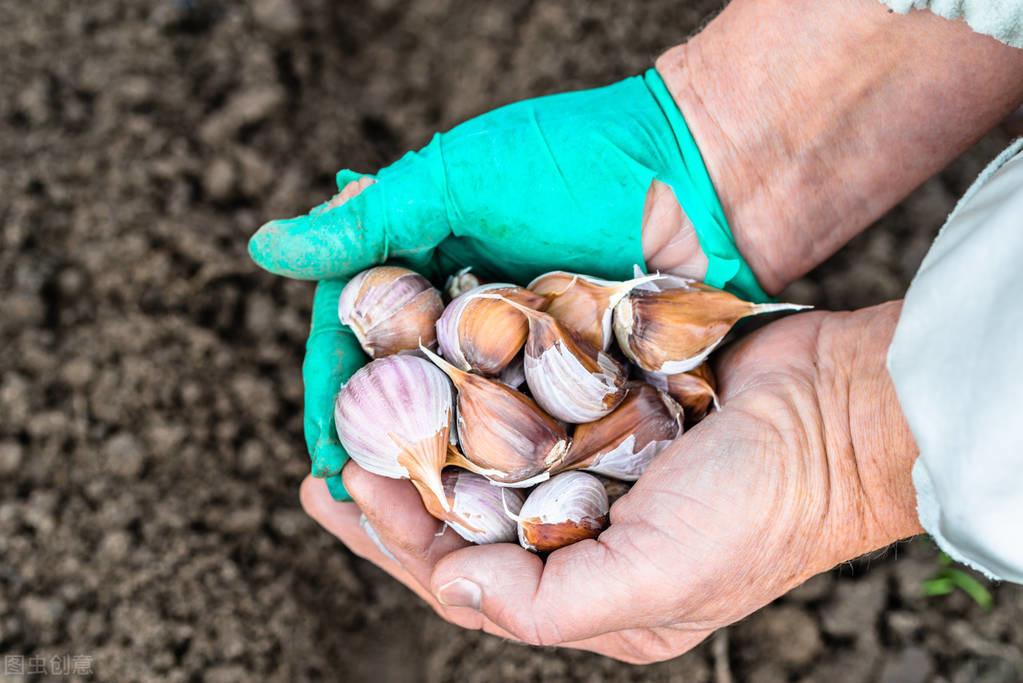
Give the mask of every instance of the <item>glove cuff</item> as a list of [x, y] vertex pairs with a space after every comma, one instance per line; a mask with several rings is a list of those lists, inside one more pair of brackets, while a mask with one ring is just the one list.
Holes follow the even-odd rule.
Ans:
[[692, 223], [702, 249], [709, 261], [704, 282], [715, 287], [728, 290], [753, 302], [764, 302], [770, 300], [736, 246], [735, 240], [697, 144], [677, 104], [657, 71], [650, 67], [642, 77], [668, 122], [678, 144], [680, 163], [669, 170], [663, 180], [672, 187], [683, 211]]

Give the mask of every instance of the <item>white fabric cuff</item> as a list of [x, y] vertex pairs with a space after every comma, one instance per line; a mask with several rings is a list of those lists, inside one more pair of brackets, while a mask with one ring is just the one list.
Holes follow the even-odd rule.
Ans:
[[904, 413], [921, 453], [912, 471], [921, 525], [951, 557], [994, 578], [1023, 583], [1023, 264], [1023, 143], [1020, 139], [991, 164], [961, 200], [945, 224], [910, 287], [888, 355], [888, 366]]
[[974, 31], [991, 36], [1004, 43], [1017, 48], [1023, 48], [1023, 0], [880, 0], [894, 11], [904, 14], [914, 9], [927, 9], [950, 20], [964, 19]]

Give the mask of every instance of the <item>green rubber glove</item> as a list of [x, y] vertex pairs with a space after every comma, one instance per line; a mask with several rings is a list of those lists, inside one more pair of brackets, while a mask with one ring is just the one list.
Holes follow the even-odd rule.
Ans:
[[[345, 279], [372, 265], [396, 259], [436, 280], [466, 265], [483, 278], [525, 283], [547, 271], [561, 269], [617, 280], [631, 277], [634, 264], [644, 265], [640, 230], [647, 190], [655, 178], [670, 186], [695, 229], [709, 264], [705, 281], [759, 302], [767, 298], [736, 248], [723, 211], [695, 143], [678, 108], [655, 69], [604, 88], [543, 97], [506, 106], [436, 135], [423, 150], [410, 153], [375, 175], [376, 183], [335, 209], [322, 205], [304, 216], [267, 223], [249, 241], [250, 256], [262, 267], [278, 275], [322, 281], [316, 291], [312, 330], [303, 371], [306, 384], [306, 434], [315, 476], [326, 477], [336, 498], [346, 497], [338, 475], [346, 457], [332, 424], [333, 399], [343, 382], [366, 360], [353, 336], [337, 322], [337, 299]], [[345, 170], [338, 173], [338, 189], [363, 175]]]

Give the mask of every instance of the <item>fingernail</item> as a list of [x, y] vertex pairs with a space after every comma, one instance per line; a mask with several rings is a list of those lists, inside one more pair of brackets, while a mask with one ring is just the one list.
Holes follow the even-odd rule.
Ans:
[[480, 610], [482, 593], [480, 587], [475, 583], [465, 578], [457, 578], [441, 586], [438, 591], [437, 596], [440, 603], [446, 606], [459, 607], [467, 607], [476, 610]]

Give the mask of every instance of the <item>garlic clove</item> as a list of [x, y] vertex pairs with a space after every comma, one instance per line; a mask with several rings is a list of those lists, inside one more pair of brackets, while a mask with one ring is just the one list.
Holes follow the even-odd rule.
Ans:
[[546, 413], [531, 399], [497, 381], [460, 370], [424, 347], [420, 350], [448, 376], [457, 388], [457, 430], [464, 455], [460, 461], [455, 455], [449, 456], [449, 463], [475, 472], [500, 485], [516, 487], [525, 487], [546, 479], [550, 468], [560, 463], [568, 449], [569, 443], [565, 429]]
[[655, 456], [659, 453], [683, 432], [683, 410], [671, 397], [646, 383], [635, 382], [628, 384], [628, 394], [614, 411], [597, 421], [577, 426], [568, 455], [555, 472], [576, 469], [581, 469], [628, 481], [637, 480]]
[[609, 504], [607, 494], [602, 483], [594, 476], [580, 472], [567, 472], [539, 485], [528, 495], [518, 514], [505, 511], [517, 522], [519, 543], [525, 548], [537, 552], [549, 552], [582, 540], [596, 537], [607, 527]]
[[529, 322], [529, 335], [525, 345], [524, 368], [527, 383], [535, 401], [553, 417], [574, 424], [594, 421], [610, 413], [625, 396], [624, 385], [627, 379], [627, 369], [612, 357], [576, 339], [552, 315], [524, 307], [514, 302], [508, 301], [525, 314]]
[[560, 271], [555, 271], [539, 276], [528, 285], [528, 289], [538, 294], [546, 296], [550, 302], [545, 310], [578, 339], [601, 351], [607, 351], [613, 338], [612, 321], [612, 311], [618, 301], [634, 288], [653, 281], [662, 276], [656, 275], [645, 276], [641, 273], [636, 278], [622, 282], [604, 280], [588, 276]]
[[351, 329], [367, 354], [374, 358], [379, 358], [406, 350], [417, 349], [421, 340], [426, 346], [434, 346], [436, 342], [435, 326], [443, 311], [443, 304], [439, 291], [432, 287], [426, 278], [408, 269], [392, 266], [380, 266], [359, 273], [343, 288], [339, 301], [338, 311], [340, 321]]
[[727, 292], [699, 283], [689, 283], [658, 291], [633, 290], [615, 306], [613, 325], [618, 344], [627, 357], [644, 371], [665, 374], [676, 374], [696, 368], [718, 346], [735, 323], [743, 317], [776, 311], [801, 310], [811, 307], [787, 303], [755, 304], [744, 301]]
[[548, 303], [545, 298], [518, 286], [502, 283], [492, 283], [478, 287], [461, 295], [450, 303], [437, 322], [436, 334], [443, 357], [460, 369], [466, 371], [475, 371], [487, 376], [496, 376], [512, 361], [522, 348], [528, 333], [528, 324], [523, 315], [510, 305], [489, 295], [500, 296], [529, 308], [543, 309]]
[[408, 353], [374, 360], [356, 372], [338, 394], [335, 406], [335, 424], [341, 444], [356, 463], [371, 473], [390, 478], [410, 479], [419, 492], [427, 510], [438, 519], [460, 521], [452, 511], [443, 490], [440, 473], [449, 460], [449, 435], [453, 397], [451, 384], [442, 372], [425, 359]]
[[693, 369], [685, 372], [668, 375], [646, 372], [642, 373], [649, 384], [668, 394], [682, 405], [686, 419], [692, 422], [698, 421], [706, 415], [711, 405], [720, 410], [716, 389], [716, 379], [708, 363], [704, 362]]
[[464, 268], [449, 276], [446, 281], [444, 291], [449, 300], [453, 300], [462, 294], [471, 290], [483, 284], [478, 277], [471, 270], [471, 266]]
[[473, 525], [474, 529], [470, 529], [454, 521], [447, 522], [450, 527], [463, 538], [473, 543], [480, 544], [515, 542], [517, 535], [517, 524], [503, 511], [507, 509], [513, 514], [518, 514], [525, 499], [525, 493], [520, 489], [508, 489], [497, 487], [480, 475], [462, 469], [448, 468], [442, 474], [442, 481], [449, 504], [456, 515]]

